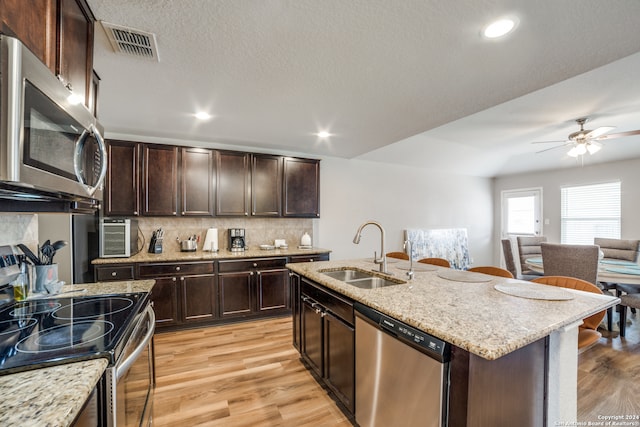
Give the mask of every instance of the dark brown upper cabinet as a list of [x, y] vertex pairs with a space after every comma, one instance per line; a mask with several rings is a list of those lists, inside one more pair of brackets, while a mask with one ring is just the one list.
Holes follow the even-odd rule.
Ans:
[[319, 180], [320, 162], [319, 160], [284, 157], [284, 174], [283, 183], [284, 199], [283, 216], [288, 217], [319, 217], [320, 178]]
[[85, 0], [0, 0], [0, 15], [1, 31], [19, 39], [56, 75], [78, 95], [84, 99], [86, 106], [90, 104], [93, 60], [93, 26], [95, 18]]
[[282, 187], [283, 159], [281, 156], [262, 154], [252, 154], [251, 181], [251, 212], [252, 216], [268, 216], [277, 217], [281, 216], [282, 196]]
[[216, 216], [248, 216], [249, 182], [249, 176], [250, 154], [241, 152], [216, 151]]
[[214, 152], [210, 150], [197, 148], [181, 148], [181, 215], [186, 216], [210, 216], [214, 215], [214, 189], [215, 181]]
[[178, 148], [174, 146], [164, 145], [160, 145], [142, 144], [142, 215], [151, 216], [177, 216]]
[[106, 178], [105, 193], [104, 197], [105, 215], [108, 216], [114, 215], [135, 216], [139, 215], [139, 144], [134, 142], [111, 140], [107, 142], [108, 168]]
[[93, 77], [93, 28], [94, 18], [88, 6], [84, 0], [58, 0], [58, 23], [59, 27], [58, 36], [58, 54], [56, 73], [68, 88], [84, 99], [84, 103], [88, 106], [91, 98], [91, 88]]

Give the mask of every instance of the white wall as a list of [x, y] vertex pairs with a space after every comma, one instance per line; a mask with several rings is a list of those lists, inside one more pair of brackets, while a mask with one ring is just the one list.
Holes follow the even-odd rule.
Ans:
[[[565, 186], [580, 185], [599, 183], [620, 180], [622, 192], [621, 205], [622, 212], [621, 239], [640, 239], [640, 158], [591, 166], [577, 167], [533, 173], [512, 175], [494, 179], [494, 210], [496, 214], [494, 220], [494, 234], [495, 242], [494, 247], [495, 259], [499, 260], [500, 254], [500, 220], [501, 191], [535, 187], [543, 187], [543, 234], [552, 242], [560, 242], [561, 237], [560, 216], [561, 188]], [[548, 220], [550, 224], [544, 224], [544, 220]]]
[[335, 260], [368, 257], [372, 257], [374, 251], [380, 251], [380, 232], [372, 225], [364, 229], [360, 245], [355, 245], [352, 241], [359, 225], [369, 219], [379, 221], [386, 230], [386, 252], [402, 250], [403, 230], [407, 228], [444, 228], [465, 227], [468, 233], [470, 253], [475, 265], [490, 264], [493, 259], [491, 240], [493, 233], [493, 216], [492, 183], [490, 179], [454, 175], [434, 174], [427, 170], [358, 160], [347, 160], [335, 158], [328, 158], [321, 161], [321, 216], [316, 225], [314, 245], [333, 250], [331, 259]]

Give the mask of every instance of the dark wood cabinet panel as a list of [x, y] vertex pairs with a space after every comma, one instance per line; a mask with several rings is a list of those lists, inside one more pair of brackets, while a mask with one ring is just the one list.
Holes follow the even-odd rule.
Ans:
[[139, 148], [137, 143], [132, 142], [111, 140], [107, 142], [108, 167], [106, 179], [106, 187], [104, 203], [106, 216], [116, 215], [137, 216], [139, 213]]
[[98, 118], [98, 100], [100, 81], [101, 80], [98, 74], [93, 70], [91, 81], [89, 93], [87, 102], [87, 106], [94, 116], [94, 117]]
[[214, 185], [214, 152], [210, 150], [194, 148], [181, 148], [181, 215], [186, 216], [194, 215], [205, 216], [212, 216], [214, 213], [213, 205]]
[[199, 276], [185, 276], [180, 278], [182, 294], [182, 320], [187, 323], [210, 321], [216, 318], [216, 299], [215, 275], [201, 275]]
[[0, 0], [0, 21], [2, 25], [1, 29], [3, 33], [18, 37], [54, 74], [56, 71], [56, 52], [57, 0]]
[[349, 411], [354, 412], [355, 406], [355, 328], [336, 317], [329, 312], [324, 317], [324, 321], [325, 334], [324, 332], [325, 346], [324, 375], [328, 386], [335, 392], [338, 397], [345, 405]]
[[297, 274], [292, 272], [289, 274], [290, 278], [290, 306], [291, 304], [293, 322], [292, 329], [292, 341], [295, 348], [301, 351], [301, 311], [300, 288], [300, 276]]
[[298, 326], [301, 330], [300, 339], [300, 349], [301, 355], [312, 369], [321, 378], [323, 383], [335, 394], [336, 398], [344, 404], [347, 409], [353, 413], [355, 405], [355, 341], [354, 312], [352, 302], [317, 284], [311, 282], [304, 278], [300, 278], [300, 317]]
[[254, 154], [252, 157], [251, 180], [251, 212], [253, 216], [272, 216], [276, 217], [281, 215], [282, 197], [282, 179], [283, 161], [281, 156], [270, 155]]
[[88, 106], [93, 70], [93, 25], [94, 19], [90, 10], [84, 0], [58, 0], [59, 9], [58, 56], [56, 74], [62, 77], [63, 83], [76, 94], [82, 97], [84, 103]]
[[177, 184], [178, 162], [178, 148], [173, 146], [142, 144], [142, 193], [143, 197], [142, 206], [142, 214], [153, 216], [177, 216]]
[[257, 283], [258, 304], [257, 311], [264, 312], [274, 310], [290, 308], [289, 295], [289, 279], [288, 270], [283, 268], [274, 270], [258, 270], [256, 279]]
[[95, 279], [97, 282], [110, 281], [133, 280], [135, 277], [135, 264], [115, 264], [111, 265], [95, 265], [94, 270]]
[[249, 171], [249, 153], [218, 151], [216, 154], [216, 216], [248, 216]]
[[286, 157], [284, 160], [284, 202], [283, 215], [287, 217], [319, 217], [319, 207], [320, 185], [319, 176], [320, 164], [319, 160], [292, 158]]
[[253, 272], [245, 271], [244, 272], [220, 273], [218, 277], [218, 287], [220, 304], [220, 315], [223, 318], [236, 317], [243, 317], [251, 314], [254, 310], [254, 294], [252, 282]]
[[156, 318], [156, 327], [162, 327], [176, 325], [179, 323], [178, 302], [178, 281], [176, 277], [168, 278], [157, 278], [151, 294], [151, 298]]
[[322, 253], [324, 254], [301, 255], [296, 255], [289, 258], [290, 263], [308, 262], [321, 261], [327, 261], [331, 258], [329, 253]]

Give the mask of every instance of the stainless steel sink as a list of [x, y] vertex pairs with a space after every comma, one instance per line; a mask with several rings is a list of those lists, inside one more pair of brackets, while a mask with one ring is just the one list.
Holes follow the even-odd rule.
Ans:
[[374, 275], [360, 270], [346, 269], [347, 270], [342, 270], [324, 271], [323, 274], [327, 275], [335, 279], [343, 281], [348, 281], [357, 279], [370, 278]]
[[372, 289], [401, 284], [406, 283], [403, 280], [380, 277], [365, 271], [354, 269], [346, 269], [344, 270], [338, 270], [320, 271], [324, 274], [335, 279], [342, 281], [352, 286], [364, 289]]

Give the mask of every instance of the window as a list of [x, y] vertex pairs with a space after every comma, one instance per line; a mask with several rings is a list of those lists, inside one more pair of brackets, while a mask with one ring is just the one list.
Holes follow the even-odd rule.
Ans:
[[569, 244], [593, 244], [594, 237], [611, 238], [620, 239], [621, 219], [621, 185], [619, 181], [609, 183], [561, 188], [561, 242]]
[[541, 209], [541, 189], [537, 188], [533, 189], [517, 190], [502, 191], [502, 236], [505, 237], [521, 235], [537, 235], [541, 233], [540, 218], [542, 214]]

